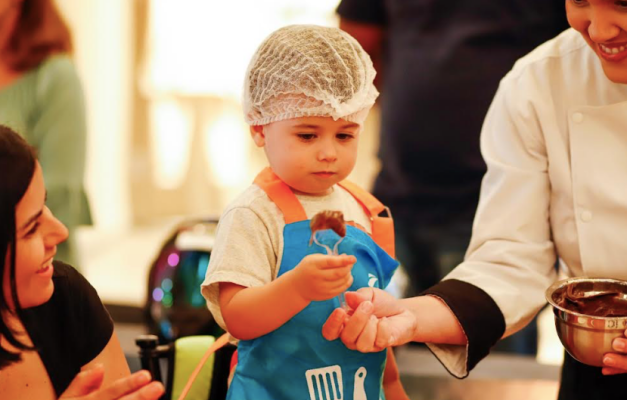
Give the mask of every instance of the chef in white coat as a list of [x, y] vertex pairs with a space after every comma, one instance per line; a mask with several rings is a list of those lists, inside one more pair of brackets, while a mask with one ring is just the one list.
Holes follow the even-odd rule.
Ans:
[[[434, 353], [453, 375], [464, 378], [496, 341], [523, 328], [545, 304], [544, 291], [559, 277], [554, 265], [558, 261], [560, 277], [585, 276], [627, 279], [627, 1], [603, 0], [566, 0], [567, 17], [572, 28], [520, 59], [502, 81], [486, 117], [481, 136], [481, 149], [488, 168], [482, 184], [481, 196], [473, 227], [473, 236], [464, 261], [440, 283], [416, 298], [397, 300], [376, 288], [348, 294], [348, 301], [357, 309], [349, 319], [340, 308], [329, 317], [323, 333], [330, 340], [340, 338], [350, 348], [369, 352], [411, 341], [429, 342]], [[609, 399], [619, 393], [627, 393], [627, 339], [620, 338], [612, 343], [616, 353], [605, 355], [603, 368], [585, 366], [566, 354], [559, 399]]]

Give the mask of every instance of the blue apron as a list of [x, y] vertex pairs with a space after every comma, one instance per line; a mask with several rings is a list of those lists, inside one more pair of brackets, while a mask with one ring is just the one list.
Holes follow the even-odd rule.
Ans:
[[[340, 306], [338, 298], [324, 301], [313, 302], [278, 329], [256, 339], [240, 341], [238, 347], [238, 364], [227, 396], [228, 400], [286, 400], [290, 399], [315, 400], [374, 400], [383, 399], [382, 380], [386, 359], [386, 351], [366, 354], [348, 349], [340, 340], [328, 341], [322, 337], [322, 326], [334, 309]], [[346, 236], [339, 245], [339, 253], [352, 254], [358, 259], [352, 270], [354, 281], [349, 290], [353, 291], [363, 287], [385, 288], [399, 264], [373, 241], [368, 234], [352, 226], [347, 226]], [[326, 250], [315, 243], [309, 246], [311, 232], [307, 219], [285, 224], [284, 233], [284, 252], [278, 274], [280, 276], [296, 267], [305, 256], [316, 253], [326, 254]], [[335, 233], [325, 232], [327, 239], [333, 240]], [[290, 205], [295, 206], [294, 200], [302, 208], [293, 193]], [[279, 203], [279, 208], [285, 213]]]

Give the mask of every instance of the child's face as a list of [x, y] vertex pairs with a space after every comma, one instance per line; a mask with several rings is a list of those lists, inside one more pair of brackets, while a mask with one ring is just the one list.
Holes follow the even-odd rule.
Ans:
[[566, 0], [567, 17], [571, 26], [581, 34], [600, 59], [604, 72], [609, 79], [617, 83], [627, 83], [627, 1], [605, 0]]
[[276, 174], [287, 184], [297, 192], [313, 195], [324, 195], [330, 193], [333, 185], [345, 179], [351, 173], [356, 161], [358, 140], [360, 125], [340, 119], [336, 121], [329, 117], [302, 117], [272, 123], [262, 126], [252, 126], [250, 131], [257, 146], [264, 148], [271, 167]]

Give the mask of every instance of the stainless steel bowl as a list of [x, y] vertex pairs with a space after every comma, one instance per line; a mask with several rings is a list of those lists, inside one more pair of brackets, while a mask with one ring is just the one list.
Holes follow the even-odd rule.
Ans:
[[612, 343], [615, 338], [623, 337], [627, 324], [627, 317], [601, 317], [582, 314], [563, 308], [556, 303], [561, 292], [572, 285], [574, 289], [587, 293], [610, 290], [623, 294], [627, 302], [627, 281], [597, 278], [584, 278], [580, 277], [557, 281], [545, 291], [546, 299], [553, 308], [557, 333], [560, 340], [568, 353], [577, 360], [585, 364], [598, 367], [603, 366], [602, 360], [605, 353], [612, 352]]

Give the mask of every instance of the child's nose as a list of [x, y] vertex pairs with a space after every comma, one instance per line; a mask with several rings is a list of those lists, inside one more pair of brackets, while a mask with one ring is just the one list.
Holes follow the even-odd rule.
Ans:
[[325, 145], [320, 148], [318, 157], [320, 161], [328, 161], [326, 162], [335, 161], [337, 158], [337, 151], [334, 145]]

